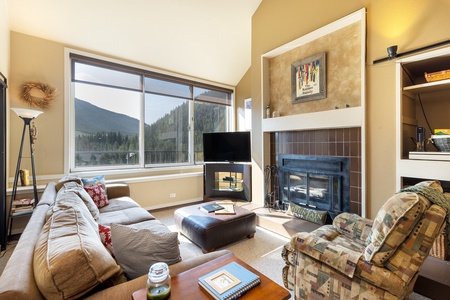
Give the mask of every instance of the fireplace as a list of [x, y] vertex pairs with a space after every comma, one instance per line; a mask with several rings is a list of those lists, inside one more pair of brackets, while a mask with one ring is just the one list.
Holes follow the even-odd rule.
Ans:
[[278, 193], [282, 207], [288, 207], [289, 203], [292, 202], [309, 208], [328, 211], [331, 217], [332, 217], [344, 211], [350, 212], [350, 182], [349, 157], [321, 156], [280, 154], [278, 158], [278, 176], [279, 180]]
[[[282, 158], [287, 158], [294, 156], [301, 159], [306, 157], [310, 162], [301, 161], [294, 162], [287, 160], [292, 181], [291, 186], [299, 182], [298, 177], [304, 184], [308, 183], [320, 187], [308, 195], [300, 195], [304, 192], [300, 189], [288, 196], [280, 187], [281, 180], [288, 181], [277, 171], [276, 182], [271, 183], [269, 190], [273, 192], [269, 202], [287, 205], [292, 198], [297, 203], [310, 201], [310, 204], [320, 207], [326, 206], [324, 198], [316, 197], [323, 195], [323, 185], [332, 186], [328, 190], [326, 195], [329, 200], [329, 193], [342, 195], [339, 201], [333, 196], [330, 210], [348, 211], [360, 215], [362, 214], [362, 173], [361, 128], [354, 128], [342, 128], [328, 129], [272, 132], [270, 136], [271, 165], [279, 168], [283, 168]], [[329, 170], [324, 166], [330, 159], [342, 169], [344, 174], [335, 175], [335, 170], [339, 167]], [[302, 164], [307, 169], [291, 171], [297, 164]]]

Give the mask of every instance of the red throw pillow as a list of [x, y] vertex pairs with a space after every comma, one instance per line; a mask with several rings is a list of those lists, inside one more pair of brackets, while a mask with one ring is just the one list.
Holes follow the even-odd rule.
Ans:
[[97, 185], [90, 186], [86, 186], [84, 187], [87, 192], [91, 197], [94, 202], [98, 208], [106, 207], [109, 203], [106, 193], [101, 184], [97, 184]]
[[112, 255], [114, 256], [114, 253], [112, 245], [111, 232], [111, 228], [110, 226], [98, 224], [99, 233], [101, 240], [103, 244]]

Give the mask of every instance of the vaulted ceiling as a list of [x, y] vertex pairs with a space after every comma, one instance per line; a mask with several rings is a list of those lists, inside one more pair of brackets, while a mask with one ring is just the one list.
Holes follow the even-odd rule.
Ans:
[[233, 86], [237, 84], [251, 65], [251, 18], [262, 0], [126, 0], [7, 0], [10, 30], [47, 39], [90, 51], [97, 52], [157, 68]]

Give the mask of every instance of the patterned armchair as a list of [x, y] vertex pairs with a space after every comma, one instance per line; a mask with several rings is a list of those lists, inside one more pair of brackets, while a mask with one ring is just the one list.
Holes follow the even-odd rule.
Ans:
[[382, 207], [373, 221], [348, 213], [342, 213], [335, 218], [332, 225], [325, 225], [311, 232], [301, 232], [294, 235], [289, 243], [284, 246], [282, 256], [286, 263], [282, 273], [286, 288], [294, 291], [295, 299], [402, 299], [411, 293], [420, 269], [430, 250], [434, 241], [445, 225], [446, 210], [441, 203], [447, 201], [438, 182], [423, 182], [413, 187], [412, 191], [399, 192], [389, 199]]

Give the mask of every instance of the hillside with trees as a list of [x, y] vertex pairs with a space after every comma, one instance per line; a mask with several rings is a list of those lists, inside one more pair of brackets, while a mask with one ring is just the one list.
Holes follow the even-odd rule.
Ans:
[[[139, 120], [128, 116], [103, 109], [80, 99], [75, 99], [76, 118], [75, 122], [76, 136], [75, 140], [76, 158], [76, 166], [84, 166], [126, 164], [139, 164]], [[189, 142], [189, 103], [185, 102], [168, 113], [150, 125], [146, 124], [144, 130], [145, 163], [177, 163], [188, 162]], [[195, 109], [194, 148], [196, 155], [195, 160], [202, 160], [202, 153], [203, 149], [202, 142], [203, 132], [224, 131], [226, 127], [226, 108], [203, 102], [196, 102]]]

